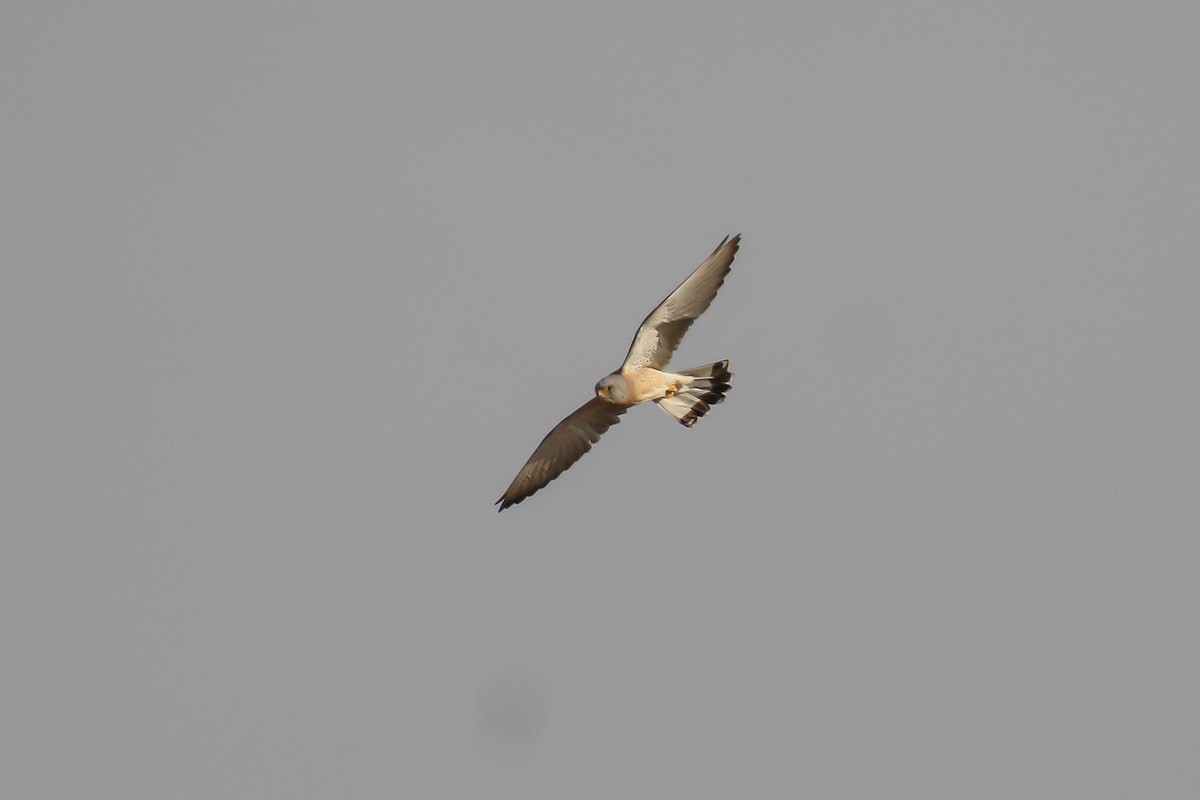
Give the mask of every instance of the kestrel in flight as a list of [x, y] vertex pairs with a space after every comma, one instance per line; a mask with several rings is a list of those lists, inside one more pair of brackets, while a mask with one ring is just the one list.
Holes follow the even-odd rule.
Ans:
[[740, 234], [722, 241], [715, 251], [646, 317], [637, 332], [622, 366], [596, 383], [595, 396], [560, 422], [542, 441], [497, 502], [501, 511], [528, 498], [573, 465], [633, 405], [652, 401], [686, 427], [690, 427], [715, 404], [723, 401], [730, 386], [729, 360], [723, 360], [677, 373], [663, 371], [691, 324], [708, 308], [729, 271], [740, 244]]

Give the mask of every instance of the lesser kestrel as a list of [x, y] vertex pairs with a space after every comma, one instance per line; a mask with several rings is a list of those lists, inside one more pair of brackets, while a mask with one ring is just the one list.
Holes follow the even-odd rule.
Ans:
[[728, 359], [676, 373], [663, 371], [691, 324], [708, 308], [729, 272], [740, 243], [740, 234], [722, 241], [715, 251], [647, 316], [637, 331], [622, 367], [601, 379], [595, 386], [595, 396], [560, 422], [541, 442], [497, 503], [501, 511], [528, 498], [571, 466], [633, 405], [652, 401], [688, 428], [709, 411], [711, 405], [722, 402], [731, 385]]

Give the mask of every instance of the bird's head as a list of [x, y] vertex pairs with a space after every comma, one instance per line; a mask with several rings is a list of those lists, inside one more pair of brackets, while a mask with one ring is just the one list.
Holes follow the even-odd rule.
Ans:
[[595, 393], [598, 398], [612, 403], [623, 404], [627, 402], [628, 392], [628, 386], [625, 377], [615, 372], [599, 380], [595, 387]]

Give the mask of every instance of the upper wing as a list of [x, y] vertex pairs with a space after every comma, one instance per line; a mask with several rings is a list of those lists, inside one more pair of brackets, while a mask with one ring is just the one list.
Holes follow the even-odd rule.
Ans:
[[729, 271], [740, 244], [740, 233], [731, 239], [726, 237], [709, 258], [705, 261], [649, 314], [638, 329], [622, 367], [651, 367], [657, 369], [665, 367], [693, 321], [708, 308]]
[[542, 441], [497, 503], [502, 511], [510, 506], [521, 502], [548, 484], [577, 461], [612, 425], [618, 423], [626, 408], [594, 397], [560, 422]]

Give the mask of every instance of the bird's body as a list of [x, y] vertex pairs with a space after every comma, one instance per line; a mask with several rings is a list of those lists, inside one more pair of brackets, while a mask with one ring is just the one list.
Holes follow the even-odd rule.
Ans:
[[690, 381], [684, 376], [665, 372], [648, 367], [633, 369], [624, 367], [611, 375], [624, 381], [624, 404], [630, 405], [662, 399], [676, 392]]
[[698, 268], [648, 315], [638, 330], [622, 366], [597, 382], [594, 397], [558, 424], [539, 445], [498, 502], [501, 511], [520, 502], [548, 484], [581, 457], [629, 407], [651, 401], [689, 428], [714, 405], [722, 401], [731, 384], [727, 359], [677, 373], [663, 371], [692, 322], [708, 308], [729, 271], [740, 244], [740, 234], [724, 241]]

